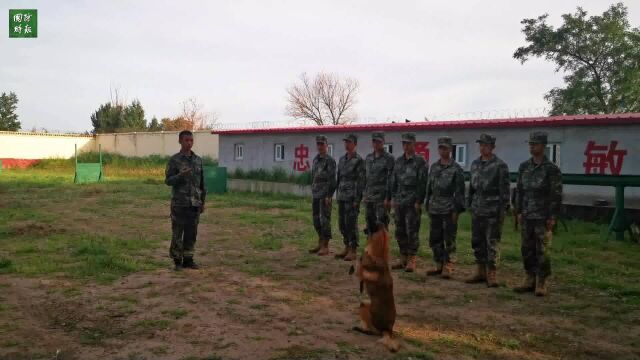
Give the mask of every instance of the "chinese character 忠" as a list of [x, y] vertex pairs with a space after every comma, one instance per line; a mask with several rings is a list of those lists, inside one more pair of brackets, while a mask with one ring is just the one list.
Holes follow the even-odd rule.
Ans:
[[304, 172], [310, 168], [308, 159], [309, 155], [309, 148], [301, 143], [299, 146], [295, 148], [294, 154], [295, 160], [294, 159], [293, 169], [297, 171]]
[[585, 174], [605, 174], [605, 172], [608, 168], [612, 175], [620, 175], [625, 155], [627, 154], [627, 150], [616, 149], [619, 141], [611, 141], [609, 146], [605, 145], [596, 145], [596, 141], [588, 141], [585, 151], [586, 160], [583, 164], [585, 170]]

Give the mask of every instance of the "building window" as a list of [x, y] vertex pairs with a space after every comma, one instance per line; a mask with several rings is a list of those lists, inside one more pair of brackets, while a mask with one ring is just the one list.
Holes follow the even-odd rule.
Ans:
[[383, 145], [385, 151], [391, 154], [393, 153], [393, 144], [389, 143], [387, 143]]
[[285, 160], [284, 149], [284, 144], [275, 144], [274, 151], [274, 155], [275, 161], [283, 161]]
[[464, 166], [465, 166], [466, 162], [467, 150], [466, 152], [467, 146], [466, 144], [453, 144], [453, 152], [452, 154], [454, 159], [459, 165]]
[[330, 156], [333, 156], [333, 144], [328, 144], [328, 149], [327, 151]]
[[547, 144], [545, 150], [545, 154], [549, 160], [558, 166], [560, 166], [560, 144]]
[[243, 160], [244, 152], [244, 145], [242, 144], [234, 144], [234, 148], [235, 160]]

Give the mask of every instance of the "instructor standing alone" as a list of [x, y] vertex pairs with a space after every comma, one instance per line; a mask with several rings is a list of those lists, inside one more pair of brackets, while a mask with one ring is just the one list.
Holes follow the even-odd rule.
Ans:
[[180, 152], [172, 156], [167, 165], [165, 173], [165, 183], [172, 187], [171, 209], [172, 231], [172, 237], [170, 249], [170, 255], [174, 262], [176, 272], [185, 268], [197, 269], [198, 265], [193, 260], [199, 217], [204, 210], [206, 191], [204, 180], [202, 159], [191, 150], [194, 142], [193, 134], [186, 130], [179, 133]]

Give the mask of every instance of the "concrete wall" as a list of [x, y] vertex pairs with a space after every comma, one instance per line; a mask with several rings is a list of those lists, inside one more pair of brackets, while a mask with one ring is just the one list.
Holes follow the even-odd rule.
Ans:
[[33, 159], [56, 158], [69, 158], [74, 156], [74, 147], [77, 143], [79, 151], [90, 151], [94, 149], [94, 140], [92, 136], [72, 135], [46, 134], [14, 132], [0, 132], [0, 159]]
[[[472, 161], [479, 156], [479, 150], [475, 141], [480, 133], [487, 132], [497, 136], [496, 154], [508, 164], [510, 171], [516, 172], [520, 163], [529, 158], [527, 142], [529, 132], [542, 130], [549, 132], [549, 142], [559, 144], [559, 165], [564, 173], [584, 174], [586, 157], [585, 152], [588, 142], [592, 140], [598, 145], [610, 145], [611, 141], [618, 141], [617, 149], [627, 150], [619, 174], [640, 175], [640, 130], [640, 125], [616, 125], [612, 126], [573, 126], [541, 128], [510, 128], [458, 129], [431, 131], [416, 131], [418, 142], [428, 142], [429, 162], [437, 161], [437, 138], [446, 135], [452, 137], [455, 144], [467, 144], [467, 154], [463, 167], [467, 172]], [[220, 135], [220, 152], [219, 163], [230, 171], [240, 168], [245, 170], [262, 168], [267, 169], [279, 167], [294, 173], [295, 148], [303, 145], [309, 149], [309, 165], [317, 152], [315, 148], [315, 133], [294, 134], [290, 133], [275, 133], [273, 134], [260, 134]], [[613, 202], [615, 189], [607, 187], [572, 186], [566, 185], [565, 190], [565, 200], [573, 203], [590, 205], [596, 197]], [[342, 140], [344, 133], [325, 133], [334, 148], [334, 155], [336, 159], [344, 153]], [[386, 142], [393, 145], [393, 155], [397, 157], [402, 153], [400, 131], [386, 132]], [[370, 131], [356, 133], [360, 139], [359, 152], [363, 156], [371, 152]], [[627, 203], [633, 207], [640, 207], [640, 189], [630, 188], [626, 190]], [[275, 161], [274, 151], [275, 144], [285, 144], [285, 161]], [[234, 158], [234, 144], [244, 144], [244, 157], [241, 161]], [[605, 174], [611, 174], [611, 169], [607, 168]]]
[[[179, 151], [178, 136], [178, 131], [161, 132], [145, 133], [146, 132], [133, 133], [96, 134], [96, 144], [102, 146], [102, 150], [106, 152], [117, 153], [126, 156], [170, 155], [172, 155]], [[194, 132], [194, 152], [201, 156], [208, 156], [214, 159], [218, 159], [218, 135], [211, 134], [210, 130]]]
[[[79, 152], [97, 151], [98, 145], [102, 145], [102, 151], [120, 154], [126, 156], [172, 155], [179, 151], [178, 132], [170, 132], [142, 133], [102, 134], [94, 136], [12, 132], [0, 132], [0, 159], [34, 159], [57, 158], [69, 158], [74, 156], [74, 145], [77, 144]], [[214, 159], [218, 159], [218, 135], [211, 134], [209, 130], [194, 132], [194, 151], [201, 156], [208, 156]]]

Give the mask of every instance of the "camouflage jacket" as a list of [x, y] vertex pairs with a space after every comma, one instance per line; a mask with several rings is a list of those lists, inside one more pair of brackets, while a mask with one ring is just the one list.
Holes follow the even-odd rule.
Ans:
[[469, 194], [468, 196], [469, 208], [472, 214], [478, 216], [502, 216], [504, 211], [508, 208], [510, 201], [510, 185], [509, 172], [507, 164], [495, 155], [489, 160], [483, 161], [481, 157], [473, 161], [471, 165], [470, 172]]
[[426, 201], [427, 209], [430, 214], [447, 214], [453, 212], [459, 213], [465, 211], [465, 188], [464, 175], [462, 167], [452, 159], [449, 164], [445, 165], [438, 161], [431, 165], [429, 172], [426, 194]]
[[518, 173], [516, 204], [516, 212], [522, 214], [524, 219], [546, 219], [555, 218], [559, 215], [562, 199], [562, 177], [560, 169], [545, 156], [543, 162], [537, 165], [530, 159], [522, 163], [519, 168]]
[[391, 192], [393, 199], [395, 205], [402, 206], [408, 206], [417, 203], [422, 204], [424, 200], [428, 173], [428, 169], [426, 161], [422, 156], [415, 154], [407, 159], [404, 154], [396, 159], [393, 171], [391, 187]]
[[391, 187], [394, 164], [394, 159], [392, 155], [385, 151], [384, 151], [381, 156], [376, 157], [375, 152], [367, 155], [365, 162], [366, 176], [366, 186], [364, 192], [364, 202], [380, 202], [391, 199]]
[[[189, 206], [198, 207], [204, 204], [206, 195], [206, 189], [204, 179], [202, 159], [194, 153], [192, 151], [190, 157], [179, 152], [171, 157], [166, 167], [165, 176], [165, 183], [172, 187], [172, 193], [171, 206]], [[180, 171], [189, 168], [192, 170], [191, 174], [184, 176], [179, 175]]]
[[359, 203], [362, 199], [365, 182], [365, 166], [364, 161], [361, 156], [356, 153], [351, 159], [347, 153], [339, 159], [337, 174], [337, 200], [342, 201], [350, 201]]
[[319, 154], [314, 158], [311, 172], [312, 184], [312, 197], [317, 199], [318, 198], [332, 197], [336, 189], [336, 161], [328, 154], [323, 155]]

